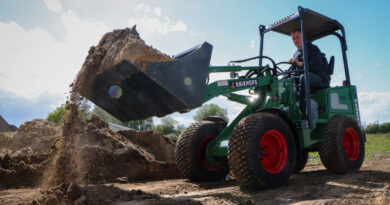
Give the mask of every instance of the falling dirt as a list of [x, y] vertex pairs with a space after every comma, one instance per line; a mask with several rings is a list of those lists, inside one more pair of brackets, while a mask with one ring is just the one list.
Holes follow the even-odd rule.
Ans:
[[[46, 185], [57, 185], [63, 183], [71, 183], [84, 184], [94, 182], [101, 180], [112, 180], [118, 177], [124, 177], [128, 180], [150, 179], [173, 178], [181, 176], [173, 160], [173, 143], [166, 147], [167, 143], [159, 144], [164, 147], [155, 148], [154, 145], [146, 146], [146, 144], [152, 144], [153, 140], [146, 135], [144, 139], [137, 138], [132, 140], [131, 134], [127, 133], [125, 137], [119, 133], [115, 133], [109, 129], [108, 124], [95, 115], [88, 121], [81, 120], [79, 116], [79, 107], [86, 101], [78, 93], [88, 98], [91, 94], [93, 84], [97, 75], [105, 70], [112, 68], [114, 65], [124, 60], [132, 62], [139, 61], [167, 61], [171, 60], [168, 56], [146, 45], [140, 37], [135, 27], [118, 30], [115, 30], [104, 35], [97, 46], [91, 48], [82, 67], [77, 76], [70, 93], [70, 98], [66, 106], [67, 111], [62, 129], [62, 133], [58, 145], [58, 151], [53, 159], [53, 169], [47, 172], [47, 180]], [[159, 151], [153, 153], [153, 149], [164, 150], [169, 150], [170, 156], [165, 153], [160, 156]], [[166, 138], [161, 135], [156, 138]], [[167, 161], [157, 161], [167, 159]], [[163, 141], [167, 139], [158, 139]]]
[[91, 47], [83, 65], [77, 76], [74, 86], [74, 90], [81, 94], [83, 96], [89, 99], [93, 94], [93, 86], [97, 75], [108, 69], [112, 69], [117, 64], [125, 60], [126, 60], [132, 63], [149, 61], [154, 62], [164, 62], [173, 60], [168, 55], [164, 54], [153, 48], [145, 44], [144, 40], [142, 40], [136, 30], [136, 26], [131, 27], [133, 28], [120, 29], [107, 33], [102, 37], [97, 46], [93, 46]]

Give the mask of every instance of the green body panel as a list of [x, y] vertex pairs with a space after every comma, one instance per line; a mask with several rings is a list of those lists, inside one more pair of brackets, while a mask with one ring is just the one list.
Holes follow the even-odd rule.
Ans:
[[[230, 100], [246, 105], [240, 114], [225, 128], [221, 132], [207, 147], [206, 156], [210, 163], [216, 162], [214, 157], [221, 156], [227, 156], [228, 140], [234, 128], [240, 120], [251, 114], [258, 112], [276, 111], [285, 117], [299, 143], [299, 149], [316, 150], [317, 143], [323, 141], [327, 124], [334, 115], [341, 114], [354, 118], [360, 123], [359, 111], [355, 86], [349, 86], [335, 87], [319, 90], [311, 95], [311, 99], [315, 101], [318, 105], [318, 118], [313, 119], [313, 129], [306, 128], [307, 120], [301, 120], [299, 111], [298, 94], [296, 83], [294, 78], [290, 78], [279, 80], [276, 76], [272, 76], [270, 71], [266, 70], [263, 76], [252, 78], [243, 78], [217, 81], [207, 85], [203, 100], [205, 102], [220, 95], [226, 96]], [[210, 67], [210, 72], [233, 72], [245, 70], [255, 70], [269, 69], [268, 66], [262, 68], [258, 67], [224, 66]], [[232, 93], [238, 91], [245, 90], [249, 88], [251, 96], [245, 96]]]

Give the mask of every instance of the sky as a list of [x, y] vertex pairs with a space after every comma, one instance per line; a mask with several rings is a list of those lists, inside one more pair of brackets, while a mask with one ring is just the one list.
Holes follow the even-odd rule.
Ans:
[[[245, 1], [229, 0], [195, 0], [191, 1], [169, 0], [44, 0], [0, 0], [0, 114], [11, 124], [19, 126], [24, 122], [37, 118], [46, 118], [47, 114], [66, 101], [70, 85], [82, 65], [90, 47], [97, 44], [104, 33], [120, 28], [131, 27], [135, 24], [142, 38], [150, 45], [169, 55], [174, 55], [205, 41], [213, 44], [212, 65], [227, 65], [228, 61], [257, 56], [259, 51], [259, 24], [268, 25], [297, 11], [298, 6], [311, 9], [339, 21], [345, 27], [348, 49], [347, 54], [352, 84], [357, 85], [362, 123], [390, 122], [390, 70], [385, 61], [390, 58], [390, 22], [390, 2], [383, 0], [372, 1], [356, 0], [339, 1], [335, 0], [322, 1], [306, 0], [249, 0]], [[267, 33], [265, 37], [264, 54], [278, 61], [285, 61], [291, 58], [296, 49], [293, 44], [290, 37], [275, 33]], [[332, 77], [331, 85], [340, 85], [344, 78], [339, 40], [335, 37], [329, 37], [313, 42], [328, 56], [335, 56], [335, 73]], [[208, 101], [227, 109], [231, 121], [244, 106], [229, 101], [222, 96]], [[193, 122], [192, 117], [197, 109], [185, 114], [173, 113], [172, 117], [186, 126]], [[211, 75], [211, 81], [220, 79], [229, 78], [229, 74]], [[155, 125], [160, 122], [160, 118], [154, 118]], [[256, 61], [245, 65], [257, 65]]]

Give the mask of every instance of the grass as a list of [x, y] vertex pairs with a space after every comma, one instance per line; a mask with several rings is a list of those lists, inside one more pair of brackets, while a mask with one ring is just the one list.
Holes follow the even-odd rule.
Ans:
[[366, 151], [366, 157], [385, 156], [390, 156], [390, 133], [386, 133], [388, 134], [368, 134], [366, 135], [367, 139], [366, 146], [365, 145]]
[[[368, 158], [382, 156], [390, 156], [390, 133], [385, 133], [387, 134], [367, 134], [366, 136], [367, 140], [365, 146], [365, 158]], [[310, 152], [309, 154], [309, 158], [308, 163], [316, 163], [320, 162], [320, 158], [318, 152]]]

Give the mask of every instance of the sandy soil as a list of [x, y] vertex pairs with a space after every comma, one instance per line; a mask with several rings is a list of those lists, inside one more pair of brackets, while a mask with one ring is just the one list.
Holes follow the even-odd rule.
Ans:
[[93, 87], [96, 79], [96, 76], [106, 70], [111, 69], [117, 64], [125, 60], [126, 60], [132, 63], [149, 61], [154, 62], [164, 62], [173, 60], [169, 56], [145, 44], [145, 41], [140, 38], [139, 34], [136, 30], [136, 25], [131, 28], [119, 29], [106, 33], [100, 40], [98, 45], [91, 47], [83, 65], [76, 78], [73, 89], [85, 97], [89, 99], [94, 95]]
[[[88, 185], [84, 185], [81, 189], [82, 197], [85, 201], [79, 203], [110, 204], [390, 204], [390, 157], [386, 156], [366, 159], [360, 171], [343, 175], [337, 175], [327, 172], [321, 164], [308, 164], [303, 173], [292, 176], [289, 183], [285, 186], [274, 189], [256, 191], [240, 189], [236, 181], [232, 179], [224, 181], [212, 182], [193, 183], [185, 179], [174, 179], [159, 181], [147, 181], [132, 183], [109, 183]], [[37, 189], [9, 189], [0, 191], [0, 204], [33, 204], [33, 197], [38, 204], [43, 202], [47, 203], [48, 198], [55, 204], [55, 196], [50, 199], [50, 191], [36, 188]], [[99, 197], [95, 196], [98, 192]]]

